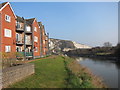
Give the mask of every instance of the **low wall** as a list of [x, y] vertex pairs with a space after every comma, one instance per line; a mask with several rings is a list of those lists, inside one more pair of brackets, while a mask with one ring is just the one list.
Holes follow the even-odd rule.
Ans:
[[35, 70], [34, 72], [34, 64], [29, 63], [21, 65], [8, 68], [4, 69], [3, 68], [2, 75], [2, 84], [3, 88], [4, 88], [14, 83], [19, 81], [32, 74], [34, 74]]

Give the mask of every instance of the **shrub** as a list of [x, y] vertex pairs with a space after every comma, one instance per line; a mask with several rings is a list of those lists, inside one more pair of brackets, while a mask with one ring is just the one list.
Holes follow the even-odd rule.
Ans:
[[[1, 53], [2, 59], [2, 67], [5, 68], [9, 67], [23, 63], [21, 64], [25, 63], [21, 60], [23, 60], [23, 55], [19, 53], [13, 52], [7, 52], [9, 53], [5, 52], [3, 52]], [[17, 57], [20, 57], [22, 59], [17, 60]]]

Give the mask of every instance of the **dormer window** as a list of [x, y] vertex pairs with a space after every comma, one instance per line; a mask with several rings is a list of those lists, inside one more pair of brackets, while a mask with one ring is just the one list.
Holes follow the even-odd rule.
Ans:
[[11, 22], [11, 17], [9, 15], [5, 15], [5, 19], [7, 22]]

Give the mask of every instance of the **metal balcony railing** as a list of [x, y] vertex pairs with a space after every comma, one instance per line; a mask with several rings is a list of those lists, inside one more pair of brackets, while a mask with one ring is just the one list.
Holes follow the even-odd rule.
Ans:
[[26, 56], [32, 56], [32, 52], [26, 52]]
[[24, 43], [24, 39], [22, 38], [17, 38], [16, 41], [17, 44], [23, 44]]
[[24, 27], [20, 27], [18, 24], [16, 27], [16, 30], [23, 31], [24, 31]]
[[17, 52], [20, 54], [16, 55], [16, 57], [23, 56], [24, 56], [25, 53], [26, 53], [26, 56], [32, 56], [32, 52], [21, 52]]

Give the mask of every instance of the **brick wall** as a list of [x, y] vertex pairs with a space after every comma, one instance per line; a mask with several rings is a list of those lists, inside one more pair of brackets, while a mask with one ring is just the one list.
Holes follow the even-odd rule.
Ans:
[[4, 69], [3, 68], [2, 78], [3, 76], [2, 83], [2, 84], [4, 88], [14, 83], [19, 81], [32, 74], [34, 74], [35, 70], [34, 72], [34, 64], [28, 63], [27, 64], [16, 66]]

